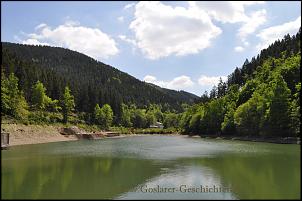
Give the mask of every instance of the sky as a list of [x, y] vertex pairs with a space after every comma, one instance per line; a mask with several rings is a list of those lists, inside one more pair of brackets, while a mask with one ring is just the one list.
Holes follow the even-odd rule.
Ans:
[[250, 59], [271, 43], [288, 33], [292, 35], [297, 33], [301, 25], [301, 1], [248, 1], [234, 2], [226, 1], [222, 2], [208, 1], [162, 1], [143, 2], [133, 1], [66, 1], [59, 2], [43, 1], [17, 1], [13, 2], [1, 1], [1, 41], [27, 44], [56, 46], [71, 49], [85, 54], [97, 60], [110, 65], [143, 81], [152, 83], [167, 88], [178, 90], [184, 90], [200, 96], [205, 90], [210, 91], [212, 87], [218, 83], [219, 79], [226, 80], [228, 75], [237, 67], [241, 67], [245, 60]]

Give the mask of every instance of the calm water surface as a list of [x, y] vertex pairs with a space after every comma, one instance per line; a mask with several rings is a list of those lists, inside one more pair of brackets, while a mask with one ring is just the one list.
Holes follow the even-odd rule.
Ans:
[[[1, 152], [2, 167], [1, 194], [2, 199], [94, 199], [243, 199], [271, 198], [276, 199], [288, 198], [296, 199], [300, 198], [300, 189], [301, 185], [300, 174], [300, 145], [283, 145], [277, 144], [204, 139], [179, 136], [137, 136], [117, 139], [108, 139], [92, 141], [87, 140], [33, 145], [16, 146]], [[209, 192], [211, 188], [214, 192]]]

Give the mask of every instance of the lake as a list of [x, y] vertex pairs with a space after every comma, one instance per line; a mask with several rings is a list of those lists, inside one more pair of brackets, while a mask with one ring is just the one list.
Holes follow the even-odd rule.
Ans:
[[114, 139], [69, 141], [44, 144], [15, 146], [1, 152], [2, 172], [1, 199], [8, 199], [154, 199], [293, 199], [299, 199], [301, 183], [300, 176], [300, 145], [286, 144], [273, 144], [269, 143], [191, 138], [183, 136], [139, 136]]

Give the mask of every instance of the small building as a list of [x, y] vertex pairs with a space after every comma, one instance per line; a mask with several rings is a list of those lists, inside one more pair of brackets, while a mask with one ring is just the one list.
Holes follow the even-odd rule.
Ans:
[[9, 145], [9, 133], [5, 132], [1, 132], [1, 149], [7, 149]]
[[150, 125], [150, 128], [161, 128], [162, 129], [164, 127], [162, 123], [158, 122], [157, 122], [154, 124]]

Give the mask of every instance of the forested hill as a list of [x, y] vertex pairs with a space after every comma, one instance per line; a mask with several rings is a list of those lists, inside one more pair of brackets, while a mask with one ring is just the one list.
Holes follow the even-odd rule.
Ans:
[[176, 97], [183, 102], [187, 102], [189, 99], [190, 103], [192, 103], [191, 100], [196, 101], [197, 101], [199, 97], [194, 94], [181, 90], [179, 91], [171, 90], [166, 88], [162, 88], [154, 84], [150, 83], [145, 83], [157, 89], [163, 93], [169, 95], [175, 96]]
[[[241, 87], [245, 85], [248, 80], [255, 78], [257, 71], [259, 71], [261, 67], [268, 59], [273, 58], [277, 59], [282, 58], [287, 58], [300, 52], [301, 45], [300, 43], [301, 31], [301, 27], [296, 35], [290, 36], [289, 34], [285, 35], [283, 39], [280, 40], [278, 39], [267, 48], [262, 50], [256, 57], [252, 57], [250, 61], [247, 58], [244, 62], [241, 68], [236, 67], [234, 71], [228, 77], [227, 81], [219, 83], [218, 86], [214, 86], [212, 90], [211, 90], [209, 94], [207, 92], [201, 96], [201, 98], [197, 101], [201, 102], [205, 102], [213, 98], [221, 97], [225, 95], [228, 87], [229, 86], [236, 84]], [[289, 80], [292, 79], [287, 76], [285, 78], [289, 88], [293, 92], [295, 89], [295, 85], [300, 81], [300, 77], [296, 74], [295, 80]], [[275, 68], [271, 69], [275, 71]], [[206, 96], [209, 95], [209, 97]]]
[[[179, 92], [162, 88], [139, 80], [110, 66], [106, 65], [80, 53], [61, 48], [21, 45], [10, 43], [2, 43], [2, 60], [1, 71], [4, 72], [1, 77], [1, 107], [6, 115], [21, 119], [26, 119], [24, 114], [28, 113], [28, 122], [68, 122], [68, 116], [71, 116], [72, 122], [84, 122], [90, 124], [95, 124], [108, 129], [111, 125], [136, 128], [146, 128], [158, 121], [163, 123], [165, 128], [177, 129], [186, 134], [215, 135], [239, 135], [276, 137], [285, 136], [300, 136], [300, 96], [301, 86], [300, 73], [301, 51], [300, 40], [301, 28], [295, 36], [286, 35], [282, 40], [278, 40], [262, 51], [250, 61], [246, 60], [241, 68], [236, 68], [224, 83], [221, 79], [219, 84], [212, 89], [209, 94], [205, 93], [190, 106], [181, 104], [194, 102], [195, 95], [183, 91]], [[171, 109], [180, 110], [183, 108], [185, 112], [177, 113]], [[71, 115], [75, 105], [76, 112]], [[63, 116], [57, 114], [61, 111]], [[30, 107], [28, 111], [27, 101]]]
[[301, 34], [301, 27], [297, 34], [292, 36], [288, 34], [281, 40], [277, 40], [267, 48], [262, 50], [257, 56], [252, 58], [251, 61], [246, 60], [241, 68], [236, 68], [232, 74], [228, 76], [228, 80], [224, 82], [221, 80], [217, 87], [213, 87], [209, 95], [207, 93], [203, 94], [196, 104], [191, 107], [182, 115], [180, 123], [185, 133], [214, 135], [219, 134], [224, 135], [228, 135], [271, 136], [300, 136], [300, 100], [301, 82], [300, 78], [301, 58], [301, 44], [300, 40]]
[[134, 103], [138, 107], [143, 107], [152, 103], [159, 104], [167, 109], [179, 111], [182, 103], [193, 103], [197, 96], [186, 92], [164, 89], [141, 81], [113, 67], [97, 61], [90, 57], [72, 50], [56, 47], [42, 46], [24, 45], [5, 42], [2, 42], [2, 67], [7, 76], [13, 72], [19, 79], [19, 85], [21, 89], [25, 94], [25, 98], [29, 100], [31, 95], [31, 87], [39, 80], [43, 83], [47, 90], [47, 95], [54, 99], [59, 99], [63, 92], [65, 86], [68, 85], [75, 97], [75, 103], [77, 111], [92, 112], [97, 103], [101, 105], [106, 103], [110, 104], [114, 112], [119, 115], [121, 108], [121, 103], [129, 104]]

